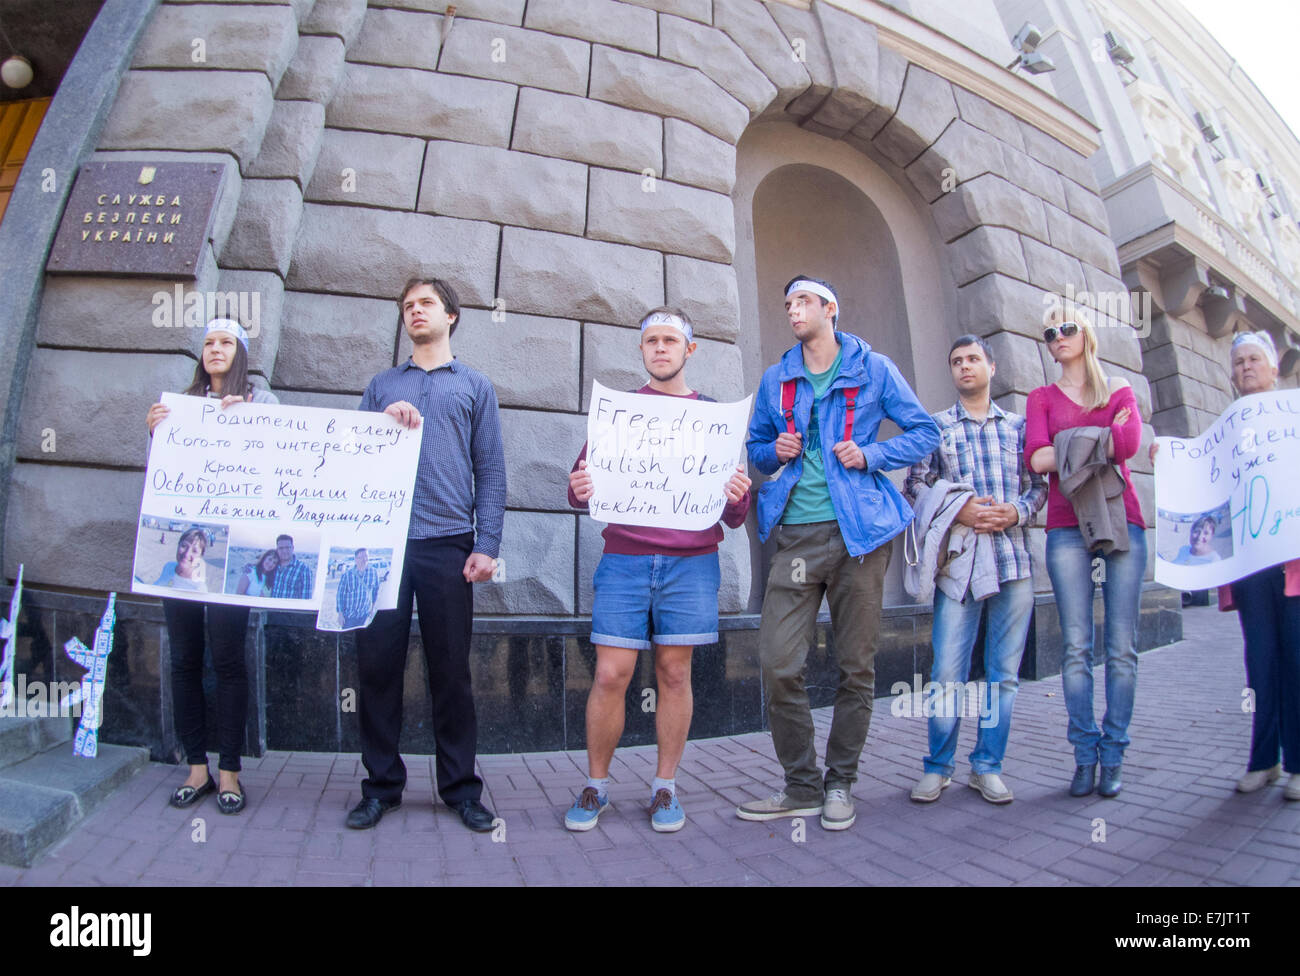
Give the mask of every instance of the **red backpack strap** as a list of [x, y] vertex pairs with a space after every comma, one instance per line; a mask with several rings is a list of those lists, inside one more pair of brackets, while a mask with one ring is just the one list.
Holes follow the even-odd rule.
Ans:
[[843, 440], [848, 441], [852, 439], [852, 432], [853, 428], [856, 404], [856, 398], [860, 388], [855, 386], [844, 390], [846, 409], [845, 427]]
[[795, 434], [796, 430], [793, 413], [796, 391], [796, 380], [788, 380], [781, 383], [781, 411], [786, 423], [788, 433]]

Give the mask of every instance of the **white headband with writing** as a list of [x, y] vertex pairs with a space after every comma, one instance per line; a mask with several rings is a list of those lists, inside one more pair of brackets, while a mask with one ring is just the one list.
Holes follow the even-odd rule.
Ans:
[[682, 333], [688, 342], [693, 341], [693, 333], [690, 325], [683, 321], [681, 317], [673, 313], [657, 311], [648, 315], [642, 320], [640, 328], [642, 332], [653, 326], [665, 326], [673, 328]]
[[1236, 335], [1232, 343], [1232, 351], [1241, 345], [1253, 344], [1262, 349], [1271, 366], [1277, 367], [1278, 363], [1277, 353], [1271, 336], [1265, 332], [1243, 332]]
[[248, 333], [238, 322], [228, 319], [216, 318], [208, 322], [205, 331], [205, 337], [214, 332], [220, 331], [229, 333], [239, 340], [247, 352], [248, 346]]
[[787, 297], [798, 291], [806, 291], [816, 295], [828, 301], [835, 302], [837, 306], [837, 314], [842, 314], [843, 310], [834, 292], [820, 283], [804, 279], [800, 279], [791, 283], [785, 293]]

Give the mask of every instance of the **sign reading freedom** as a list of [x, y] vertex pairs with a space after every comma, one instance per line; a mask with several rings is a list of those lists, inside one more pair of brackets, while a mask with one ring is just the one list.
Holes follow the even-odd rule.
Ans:
[[396, 606], [396, 580], [400, 580], [423, 427], [410, 431], [382, 413], [239, 402], [223, 410], [218, 400], [164, 393], [161, 400], [171, 412], [154, 430], [138, 527], [132, 592], [208, 602], [277, 609], [320, 610], [326, 584], [350, 564], [357, 549], [392, 552], [373, 610]]
[[596, 382], [593, 386], [588, 421], [588, 467], [594, 490], [588, 504], [591, 517], [603, 522], [691, 530], [707, 529], [718, 522], [727, 503], [724, 486], [743, 459], [743, 444], [752, 398], [725, 404], [669, 396], [616, 392]]
[[1193, 439], [1160, 438], [1155, 464], [1157, 519], [1156, 581], [1174, 588], [1192, 590], [1227, 584], [1270, 566], [1300, 557], [1300, 428], [1300, 389], [1247, 395], [1233, 402], [1205, 432]]

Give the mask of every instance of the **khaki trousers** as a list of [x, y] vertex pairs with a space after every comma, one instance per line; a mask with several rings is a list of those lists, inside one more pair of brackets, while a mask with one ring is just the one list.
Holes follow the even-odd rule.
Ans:
[[[857, 778], [857, 766], [869, 727], [875, 691], [874, 659], [883, 599], [883, 580], [891, 552], [888, 542], [859, 558], [849, 556], [836, 521], [777, 527], [778, 549], [771, 566], [763, 604], [760, 631], [760, 658], [774, 748], [786, 774], [786, 795], [800, 802], [821, 802], [823, 789], [850, 788]], [[824, 594], [828, 600], [839, 681], [825, 757], [825, 787], [816, 762], [813, 724], [805, 682], [806, 659], [814, 638], [817, 613]]]

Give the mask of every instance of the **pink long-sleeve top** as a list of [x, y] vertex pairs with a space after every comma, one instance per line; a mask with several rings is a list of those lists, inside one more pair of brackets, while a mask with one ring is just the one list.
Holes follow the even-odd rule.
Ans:
[[[691, 556], [715, 552], [724, 535], [721, 524], [716, 523], [707, 529], [689, 530], [609, 523], [602, 532], [605, 544], [604, 551], [611, 554]], [[720, 522], [734, 529], [743, 525], [750, 505], [750, 495], [747, 491], [737, 502], [726, 504]], [[570, 486], [567, 498], [571, 507], [587, 510], [587, 503], [578, 501]], [[674, 396], [652, 389], [648, 384], [633, 392], [643, 394]], [[578, 464], [586, 459], [588, 446], [585, 442], [572, 470], [577, 470]], [[697, 391], [681, 399], [697, 399], [701, 396]]]
[[[1124, 500], [1127, 522], [1146, 529], [1140, 505], [1126, 463], [1138, 451], [1142, 433], [1142, 420], [1133, 390], [1129, 385], [1113, 391], [1106, 406], [1089, 411], [1075, 402], [1054, 383], [1037, 388], [1029, 394], [1026, 412], [1026, 434], [1024, 454], [1027, 465], [1035, 450], [1053, 445], [1053, 439], [1062, 430], [1085, 426], [1110, 427], [1114, 456], [1125, 481]], [[1079, 523], [1073, 506], [1060, 490], [1058, 471], [1049, 473], [1049, 488], [1046, 528], [1077, 527]], [[1114, 423], [1114, 416], [1126, 406], [1131, 413], [1124, 424]]]

